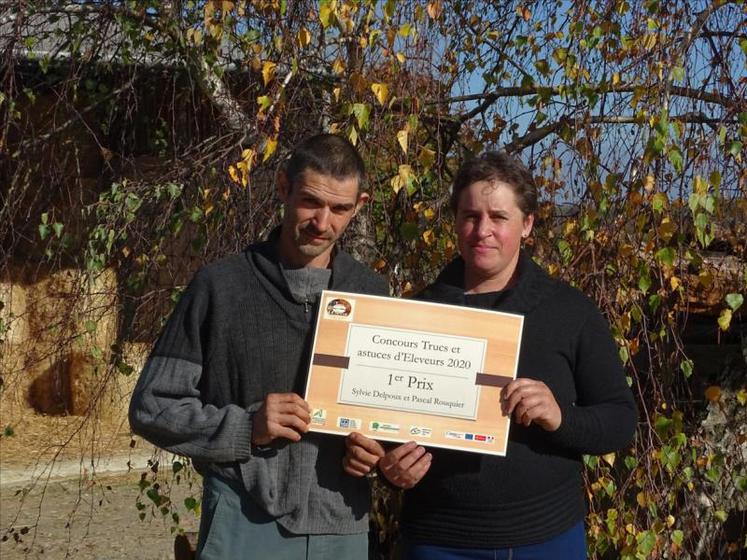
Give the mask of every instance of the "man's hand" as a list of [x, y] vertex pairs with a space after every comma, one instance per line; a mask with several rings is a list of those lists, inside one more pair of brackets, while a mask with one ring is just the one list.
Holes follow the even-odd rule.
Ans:
[[261, 408], [254, 413], [253, 419], [252, 444], [262, 446], [270, 444], [275, 438], [284, 438], [296, 442], [300, 440], [302, 435], [306, 433], [311, 419], [309, 405], [297, 393], [269, 393], [266, 398]]
[[509, 417], [513, 414], [515, 421], [525, 426], [535, 423], [547, 431], [555, 431], [561, 426], [562, 416], [560, 408], [551, 391], [544, 382], [526, 378], [521, 378], [513, 381], [504, 387], [502, 394], [502, 404], [504, 413]]
[[346, 453], [343, 459], [343, 467], [345, 472], [353, 476], [362, 477], [368, 474], [375, 468], [377, 463], [385, 454], [384, 449], [378, 441], [369, 438], [357, 432], [351, 432], [345, 439]]
[[412, 488], [423, 478], [431, 466], [432, 454], [427, 452], [423, 447], [418, 445], [414, 442], [408, 442], [389, 451], [379, 462], [379, 470], [393, 485], [405, 489]]

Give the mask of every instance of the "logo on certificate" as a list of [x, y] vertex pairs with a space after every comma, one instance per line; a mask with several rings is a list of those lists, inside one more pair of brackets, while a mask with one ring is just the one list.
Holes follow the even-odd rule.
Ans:
[[409, 434], [415, 436], [423, 438], [430, 438], [432, 435], [432, 429], [427, 427], [419, 426], [410, 426], [409, 430]]
[[352, 320], [354, 308], [354, 301], [343, 298], [333, 297], [328, 299], [325, 305], [325, 319], [332, 319], [348, 321]]
[[448, 439], [466, 440], [468, 434], [463, 432], [452, 431], [448, 430], [450, 431], [446, 431], [444, 435]]
[[325, 425], [326, 421], [327, 414], [325, 409], [313, 409], [311, 417], [311, 423], [317, 425]]
[[345, 429], [361, 429], [362, 422], [360, 419], [344, 417], [338, 417], [337, 422], [337, 427]]
[[374, 432], [391, 433], [399, 433], [401, 427], [397, 424], [382, 422], [374, 421], [369, 423], [369, 430]]

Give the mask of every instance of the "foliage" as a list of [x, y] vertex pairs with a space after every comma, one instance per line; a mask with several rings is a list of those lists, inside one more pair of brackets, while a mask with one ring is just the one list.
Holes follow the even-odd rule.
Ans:
[[[724, 537], [723, 522], [743, 508], [747, 459], [743, 446], [725, 447], [701, 426], [715, 405], [744, 415], [745, 366], [733, 367], [730, 379], [706, 379], [681, 341], [692, 311], [708, 307], [714, 332], [735, 341], [744, 309], [747, 169], [745, 165], [747, 134], [747, 9], [743, 1], [708, 0], [661, 2], [655, 0], [466, 2], [462, 1], [284, 0], [133, 2], [46, 4], [19, 2], [1, 28], [5, 60], [0, 97], [4, 183], [0, 227], [4, 265], [29, 260], [48, 272], [69, 265], [94, 272], [113, 267], [118, 273], [122, 309], [118, 341], [154, 339], [162, 318], [198, 264], [234, 250], [263, 235], [278, 221], [271, 176], [298, 139], [320, 129], [341, 132], [358, 145], [368, 164], [372, 202], [346, 237], [346, 246], [387, 276], [396, 295], [417, 291], [455, 252], [447, 201], [450, 177], [463, 156], [496, 146], [520, 154], [537, 176], [542, 202], [530, 248], [544, 267], [593, 296], [608, 317], [642, 413], [636, 444], [616, 456], [587, 459], [590, 554], [598, 558], [616, 552], [625, 558], [714, 557], [747, 545]], [[111, 361], [121, 371], [133, 370], [115, 347]], [[702, 386], [717, 386], [723, 398], [715, 399]], [[724, 420], [722, 428], [733, 435], [740, 425]]]

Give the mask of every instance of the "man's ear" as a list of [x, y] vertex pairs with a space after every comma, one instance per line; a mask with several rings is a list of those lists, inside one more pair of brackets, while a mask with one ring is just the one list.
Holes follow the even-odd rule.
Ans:
[[282, 170], [277, 173], [276, 179], [276, 188], [278, 196], [281, 201], [286, 202], [290, 194], [291, 188], [290, 182], [287, 175], [285, 171]]
[[353, 215], [353, 216], [357, 215], [360, 209], [368, 202], [370, 198], [369, 194], [365, 192], [361, 192], [359, 195]]

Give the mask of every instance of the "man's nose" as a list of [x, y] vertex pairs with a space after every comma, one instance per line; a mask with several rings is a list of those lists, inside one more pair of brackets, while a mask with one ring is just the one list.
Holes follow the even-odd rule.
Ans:
[[325, 232], [329, 229], [330, 223], [330, 210], [327, 206], [317, 209], [314, 216], [314, 224], [316, 228], [319, 232]]

